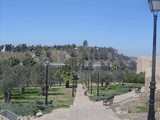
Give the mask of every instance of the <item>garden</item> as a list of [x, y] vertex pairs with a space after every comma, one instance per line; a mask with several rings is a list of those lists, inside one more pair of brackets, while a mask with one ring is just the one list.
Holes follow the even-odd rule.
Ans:
[[44, 114], [50, 112], [54, 109], [55, 109], [59, 108], [64, 107], [62, 108], [71, 107], [69, 106], [73, 104], [74, 97], [72, 97], [72, 93], [71, 88], [65, 88], [65, 86], [57, 86], [49, 89], [48, 94], [48, 99], [49, 97], [48, 103], [50, 104], [46, 105], [44, 104], [45, 102], [45, 96], [42, 96], [41, 93], [41, 88], [37, 87], [30, 87], [26, 88], [25, 92], [22, 95], [20, 90], [15, 88], [11, 92], [11, 102], [8, 104], [3, 103], [2, 98], [2, 93], [0, 93], [1, 98], [0, 101], [0, 108], [3, 109], [7, 109], [13, 112], [18, 115], [22, 115], [24, 116], [31, 115], [35, 115], [40, 109]]

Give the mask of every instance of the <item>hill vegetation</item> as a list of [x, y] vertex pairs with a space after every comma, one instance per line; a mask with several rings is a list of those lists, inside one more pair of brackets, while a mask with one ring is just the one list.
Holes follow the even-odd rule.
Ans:
[[[119, 54], [117, 50], [111, 47], [105, 47], [89, 46], [86, 39], [81, 46], [76, 46], [75, 44], [69, 45], [64, 45], [44, 46], [40, 45], [32, 46], [27, 46], [26, 44], [22, 44], [15, 46], [10, 44], [2, 45], [0, 47], [0, 109], [8, 109], [15, 113], [19, 115], [26, 115], [33, 114], [37, 113], [40, 108], [44, 113], [50, 111], [54, 108], [65, 107], [69, 107], [73, 103], [73, 99], [76, 85], [78, 83], [84, 83], [88, 86], [90, 80], [95, 85], [99, 83], [103, 89], [107, 90], [109, 83], [117, 83], [121, 86], [127, 83], [144, 83], [144, 74], [136, 74], [136, 58], [127, 56], [122, 54]], [[52, 104], [44, 105], [44, 97], [46, 93], [46, 67], [44, 63], [44, 58], [50, 58], [52, 64], [49, 65], [48, 74], [48, 90], [49, 102]], [[100, 96], [93, 95], [93, 99], [98, 99], [105, 98], [101, 96], [108, 96], [101, 93]], [[54, 66], [53, 63], [66, 64], [63, 66]], [[25, 111], [21, 109], [26, 108]], [[127, 93], [126, 89], [123, 90]], [[119, 92], [115, 93], [119, 95]], [[5, 104], [2, 103], [2, 99], [3, 101]], [[51, 101], [53, 101], [53, 105]]]
[[38, 61], [43, 62], [43, 60], [46, 56], [46, 51], [48, 51], [48, 53], [53, 62], [62, 63], [69, 63], [69, 62], [71, 59], [77, 62], [81, 62], [82, 65], [83, 63], [83, 68], [85, 65], [92, 64], [103, 64], [107, 66], [108, 65], [116, 65], [124, 69], [127, 67], [129, 67], [129, 69], [135, 71], [136, 69], [136, 65], [135, 58], [126, 56], [127, 55], [119, 54], [117, 50], [111, 47], [105, 48], [107, 47], [99, 47], [95, 46], [93, 47], [89, 46], [87, 40], [85, 40], [82, 46], [76, 46], [75, 44], [69, 45], [65, 45], [45, 46], [38, 45], [34, 46], [27, 46], [26, 44], [22, 44], [15, 46], [10, 44], [2, 45], [0, 47], [0, 61], [7, 60], [11, 57], [19, 59], [21, 61], [26, 57], [30, 56]]
[[49, 68], [49, 86], [52, 86], [54, 84], [61, 84], [65, 82], [67, 88], [73, 80], [78, 80], [84, 83], [88, 77], [92, 75], [93, 82], [97, 82], [97, 70], [101, 71], [100, 72], [100, 82], [103, 87], [104, 83], [107, 87], [108, 82], [117, 82], [121, 83], [128, 82], [132, 83], [135, 82], [144, 83], [144, 74], [137, 75], [135, 74], [136, 66], [136, 59], [122, 54], [119, 54], [117, 50], [111, 47], [105, 48], [107, 47], [99, 47], [95, 46], [93, 47], [89, 46], [86, 39], [81, 46], [76, 46], [75, 44], [69, 45], [42, 46], [41, 45], [31, 46], [27, 46], [26, 44], [22, 44], [15, 46], [10, 44], [2, 45], [0, 47], [0, 88], [4, 95], [4, 102], [9, 103], [11, 100], [11, 90], [16, 87], [21, 90], [21, 94], [25, 93], [24, 92], [26, 87], [32, 86], [41, 87], [41, 94], [44, 95], [45, 87], [45, 73], [44, 58], [49, 57], [53, 63], [65, 63], [65, 66], [61, 67], [57, 67], [51, 66]]

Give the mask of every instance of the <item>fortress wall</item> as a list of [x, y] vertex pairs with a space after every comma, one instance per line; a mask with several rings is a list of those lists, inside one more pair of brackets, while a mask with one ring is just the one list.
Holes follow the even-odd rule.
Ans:
[[[145, 72], [145, 90], [148, 91], [149, 91], [149, 88], [151, 79], [151, 75], [152, 61], [152, 57], [150, 56], [140, 56], [142, 57], [138, 57], [137, 60], [137, 74], [139, 74], [141, 72]], [[160, 89], [160, 56], [157, 56], [156, 61], [156, 89]]]
[[139, 57], [137, 59], [137, 74], [139, 74], [141, 72], [145, 72], [146, 70], [146, 68], [151, 68], [151, 57], [143, 56]]
[[[149, 91], [150, 84], [151, 78], [151, 68], [147, 68], [145, 74], [145, 91]], [[157, 69], [156, 70], [156, 89], [160, 89], [160, 68], [159, 68]]]

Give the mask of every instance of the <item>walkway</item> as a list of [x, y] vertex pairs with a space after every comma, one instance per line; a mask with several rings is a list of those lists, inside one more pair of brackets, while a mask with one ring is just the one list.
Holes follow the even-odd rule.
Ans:
[[52, 111], [54, 112], [47, 114], [46, 114], [39, 118], [33, 119], [36, 120], [120, 120], [113, 111], [109, 107], [103, 106], [102, 101], [100, 102], [93, 102], [89, 100], [88, 96], [85, 96], [84, 93], [84, 89], [82, 89], [82, 85], [80, 83], [77, 88], [77, 90], [74, 102], [72, 106], [70, 108], [66, 109], [57, 109]]
[[119, 120], [119, 119], [111, 109], [106, 109], [106, 107], [102, 105], [102, 102], [98, 102], [97, 104], [97, 102], [93, 103], [94, 102], [90, 101], [88, 97], [84, 95], [84, 89], [82, 89], [82, 85], [79, 84], [77, 88], [77, 91], [76, 96], [74, 101], [73, 106], [70, 107], [69, 117], [68, 120]]
[[41, 117], [35, 118], [36, 119], [32, 118], [30, 119], [33, 120], [67, 120], [69, 111], [69, 108], [63, 108], [59, 109], [56, 109], [51, 112], [52, 113], [45, 114]]

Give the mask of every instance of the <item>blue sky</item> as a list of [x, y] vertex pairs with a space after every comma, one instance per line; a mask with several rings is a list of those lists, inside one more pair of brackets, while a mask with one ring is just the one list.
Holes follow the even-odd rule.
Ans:
[[[25, 43], [29, 45], [58, 45], [71, 44], [82, 45], [83, 41], [87, 39], [89, 46], [111, 47], [110, 46], [115, 48], [121, 53], [125, 54], [129, 56], [138, 56], [151, 55], [152, 51], [153, 20], [153, 16], [149, 9], [148, 5], [147, 0], [0, 0], [0, 44], [6, 44], [10, 43], [15, 45]], [[159, 33], [157, 36], [157, 54], [160, 53], [160, 47]], [[158, 32], [160, 28], [160, 21], [158, 18]]]

